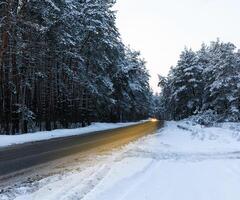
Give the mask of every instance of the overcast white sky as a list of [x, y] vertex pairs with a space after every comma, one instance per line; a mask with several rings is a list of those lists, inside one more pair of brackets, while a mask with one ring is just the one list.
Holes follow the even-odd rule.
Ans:
[[238, 47], [240, 47], [240, 0], [118, 0], [114, 9], [118, 10], [117, 19], [117, 24], [124, 42], [133, 48], [142, 52], [142, 56], [146, 59], [148, 68], [152, 77], [151, 80], [151, 85], [154, 91], [158, 91], [157, 84], [157, 74], [166, 75], [168, 72], [171, 66], [176, 64], [180, 53], [184, 48], [184, 46], [190, 47], [196, 49], [200, 47], [202, 42], [208, 43], [209, 41], [214, 40], [218, 37], [222, 40], [228, 42], [232, 42]]

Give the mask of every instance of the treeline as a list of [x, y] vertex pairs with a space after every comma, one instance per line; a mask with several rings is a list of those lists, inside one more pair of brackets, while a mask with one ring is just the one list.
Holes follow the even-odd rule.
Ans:
[[160, 77], [160, 82], [159, 84], [162, 88], [162, 92], [160, 98], [160, 103], [161, 105], [159, 111], [162, 118], [179, 120], [194, 115], [204, 115], [205, 117], [209, 117], [208, 115], [218, 121], [240, 121], [240, 51], [236, 51], [236, 47], [231, 43], [224, 43], [217, 40], [216, 42], [212, 42], [209, 46], [203, 44], [199, 51], [195, 52], [190, 49], [185, 49], [181, 54], [176, 67], [172, 67], [168, 76], [166, 77]]
[[92, 121], [114, 121], [139, 120], [148, 116], [149, 108], [152, 95], [149, 86], [149, 76], [145, 67], [145, 63], [138, 52], [129, 49], [122, 43], [115, 22], [115, 13], [112, 9], [114, 0], [76, 0], [72, 1], [64, 0], [1, 0], [0, 5], [0, 134], [26, 133], [30, 131], [41, 130], [51, 130], [57, 128], [67, 128], [75, 124], [84, 126]]

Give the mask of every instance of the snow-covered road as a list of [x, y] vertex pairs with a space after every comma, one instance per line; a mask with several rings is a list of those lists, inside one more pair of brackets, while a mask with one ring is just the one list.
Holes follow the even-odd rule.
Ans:
[[157, 134], [148, 136], [108, 154], [99, 156], [92, 157], [84, 164], [79, 163], [79, 167], [62, 174], [59, 174], [17, 187], [2, 192], [0, 196], [1, 200], [16, 198], [18, 200], [76, 200], [80, 199], [85, 200], [156, 200], [160, 199], [167, 200], [239, 200], [240, 196], [240, 192], [239, 188], [240, 182], [240, 124], [221, 124], [220, 127], [204, 128], [186, 121], [180, 122], [167, 122], [166, 127], [158, 132]]

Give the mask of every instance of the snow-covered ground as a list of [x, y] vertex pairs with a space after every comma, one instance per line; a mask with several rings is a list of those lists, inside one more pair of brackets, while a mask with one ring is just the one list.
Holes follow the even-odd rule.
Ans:
[[[190, 200], [240, 200], [240, 194], [240, 124], [220, 124], [216, 127], [207, 128], [192, 124], [192, 122], [182, 121], [180, 122], [167, 122], [164, 129], [159, 130], [157, 134], [148, 136], [128, 145], [109, 154], [98, 156], [92, 159], [89, 166], [81, 164], [81, 168], [59, 175], [55, 175], [30, 184], [22, 186], [11, 191], [11, 197], [16, 196], [18, 200], [76, 200], [80, 199], [85, 200]], [[4, 191], [0, 199], [9, 199]]]
[[[38, 141], [47, 140], [55, 138], [59, 138], [64, 137], [78, 135], [84, 134], [96, 131], [101, 131], [111, 129], [128, 126], [131, 125], [136, 124], [138, 123], [93, 123], [93, 124], [87, 127], [82, 128], [68, 129], [61, 129], [50, 131], [46, 131], [31, 133], [20, 135], [0, 135], [0, 148], [12, 145], [25, 143], [30, 142], [34, 142]], [[145, 121], [140, 121], [142, 122], [137, 122], [140, 123]]]

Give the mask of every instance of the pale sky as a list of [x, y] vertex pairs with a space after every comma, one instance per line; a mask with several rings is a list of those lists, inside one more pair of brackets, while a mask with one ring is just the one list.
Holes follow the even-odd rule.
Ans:
[[133, 49], [141, 51], [143, 57], [146, 59], [148, 68], [152, 77], [151, 80], [151, 85], [154, 91], [158, 91], [157, 85], [158, 79], [157, 74], [167, 75], [170, 67], [176, 64], [180, 54], [184, 47], [190, 47], [195, 50], [200, 48], [202, 42], [210, 43], [208, 42], [216, 39], [217, 37], [226, 42], [232, 42], [238, 47], [240, 47], [240, 0], [118, 0], [114, 9], [118, 11], [117, 16], [117, 24], [125, 44], [129, 44]]

